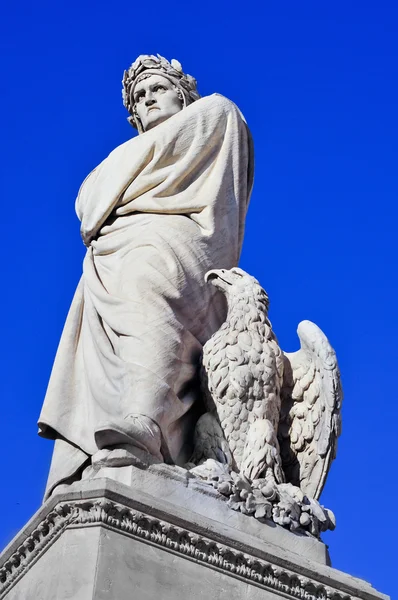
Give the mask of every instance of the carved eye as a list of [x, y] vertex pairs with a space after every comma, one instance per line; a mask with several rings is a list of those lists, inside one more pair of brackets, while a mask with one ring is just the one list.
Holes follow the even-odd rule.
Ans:
[[165, 87], [161, 85], [157, 85], [154, 89], [154, 92], [162, 91], [166, 91], [166, 88]]
[[135, 97], [135, 102], [138, 103], [142, 101], [143, 100], [145, 95], [144, 92], [142, 92], [138, 93]]
[[243, 274], [239, 271], [235, 269], [232, 270], [232, 271], [234, 275], [240, 278], [244, 277], [243, 276]]

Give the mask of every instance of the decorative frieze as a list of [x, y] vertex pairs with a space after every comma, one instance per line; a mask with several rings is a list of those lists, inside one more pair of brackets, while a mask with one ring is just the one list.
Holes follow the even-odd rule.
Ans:
[[87, 527], [100, 524], [123, 532], [128, 535], [203, 564], [268, 589], [277, 591], [294, 598], [306, 600], [351, 600], [351, 596], [342, 594], [335, 589], [276, 565], [270, 563], [199, 534], [107, 499], [58, 503], [0, 568], [0, 597], [27, 571], [49, 545], [55, 541], [67, 527]]

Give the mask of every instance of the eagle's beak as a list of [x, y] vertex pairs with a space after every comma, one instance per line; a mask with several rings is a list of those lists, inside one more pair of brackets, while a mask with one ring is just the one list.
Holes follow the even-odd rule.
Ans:
[[205, 275], [205, 282], [208, 283], [216, 279], [220, 276], [221, 272], [221, 270], [209, 270]]
[[227, 286], [231, 285], [227, 280], [226, 273], [228, 272], [224, 269], [215, 269], [207, 272], [205, 278], [206, 283], [211, 283], [215, 287], [221, 290], [225, 291]]

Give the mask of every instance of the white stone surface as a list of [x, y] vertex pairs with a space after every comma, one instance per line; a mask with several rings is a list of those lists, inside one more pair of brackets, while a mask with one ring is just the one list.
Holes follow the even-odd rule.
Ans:
[[207, 412], [197, 422], [195, 434], [195, 450], [191, 461], [197, 465], [192, 472], [212, 482], [217, 478], [217, 488], [229, 498], [229, 505], [236, 510], [252, 514], [257, 518], [272, 518], [276, 523], [295, 529], [305, 527], [314, 535], [335, 526], [333, 514], [318, 503], [331, 463], [336, 453], [337, 438], [340, 433], [342, 393], [336, 355], [325, 335], [313, 322], [303, 320], [298, 327], [301, 349], [294, 353], [282, 353], [268, 317], [269, 297], [257, 280], [241, 269], [236, 268], [212, 270], [207, 273], [206, 280], [226, 295], [228, 306], [226, 321], [203, 347], [203, 377]]
[[[87, 247], [82, 277], [71, 306], [59, 346], [39, 423], [41, 435], [57, 438], [48, 486], [48, 493], [60, 481], [76, 473], [99, 449], [119, 443], [136, 443], [157, 457], [183, 464], [192, 452], [191, 442], [198, 392], [194, 384], [202, 346], [225, 319], [225, 302], [221, 294], [205, 284], [204, 276], [207, 270], [221, 265], [228, 268], [237, 264], [242, 244], [245, 217], [252, 183], [251, 139], [245, 122], [234, 103], [217, 94], [200, 99], [190, 78], [178, 70], [178, 63], [172, 67], [155, 71], [174, 84], [164, 92], [152, 86], [155, 76], [151, 69], [143, 70], [151, 76], [138, 82], [147, 96], [139, 110], [145, 125], [149, 125], [152, 111], [156, 111], [158, 125], [119, 146], [90, 174], [81, 187], [76, 204], [83, 240]], [[181, 110], [173, 114], [179, 89], [182, 95]], [[133, 94], [134, 87], [129, 74], [126, 89]]]
[[183, 106], [181, 99], [176, 88], [170, 80], [161, 75], [154, 74], [138, 82], [134, 89], [134, 98], [137, 115], [143, 127], [144, 131], [148, 131], [162, 122], [166, 120], [181, 110]]
[[[194, 513], [197, 521], [204, 517], [216, 529], [226, 527], [241, 533], [253, 536], [251, 544], [258, 543], [262, 548], [265, 544], [270, 545], [270, 551], [274, 554], [286, 550], [305, 558], [324, 564], [329, 564], [329, 557], [326, 545], [311, 536], [291, 532], [269, 521], [267, 524], [257, 522], [252, 517], [230, 509], [227, 505], [226, 499], [205, 483], [189, 475], [185, 470], [162, 464], [152, 466], [147, 469], [140, 469], [133, 466], [117, 467], [102, 467], [87, 474], [86, 486], [95, 485], [95, 480], [106, 478], [127, 487], [130, 491], [125, 490], [125, 494], [134, 495], [141, 492], [154, 498], [159, 497], [157, 504], [159, 508], [163, 506], [170, 513], [172, 509], [177, 515], [181, 509], [188, 509]], [[75, 487], [80, 490], [85, 481], [68, 486], [57, 487], [57, 493], [72, 491]]]
[[9, 600], [83, 600], [97, 598], [94, 592], [97, 573], [98, 551], [101, 541], [101, 528], [92, 529], [74, 529], [66, 530], [51, 546], [49, 552], [45, 552], [40, 557], [40, 561], [28, 568], [19, 582], [6, 592], [5, 597], [1, 593], [1, 583], [0, 587], [0, 597]]
[[141, 133], [148, 129], [142, 121], [139, 112], [137, 100], [135, 96], [135, 89], [136, 85], [152, 75], [161, 76], [169, 81], [174, 87], [181, 101], [184, 108], [200, 98], [197, 88], [197, 82], [191, 75], [184, 73], [180, 62], [174, 59], [169, 62], [168, 60], [159, 55], [140, 55], [130, 67], [129, 69], [124, 72], [122, 93], [124, 105], [130, 114], [128, 120], [132, 126], [136, 128]]
[[129, 600], [133, 597], [148, 600], [183, 598], [212, 598], [224, 600], [293, 598], [347, 600], [387, 600], [386, 596], [378, 593], [367, 583], [295, 553], [262, 541], [249, 533], [212, 520], [185, 507], [181, 507], [153, 496], [110, 480], [91, 480], [74, 484], [66, 492], [54, 494], [0, 556], [0, 600]]

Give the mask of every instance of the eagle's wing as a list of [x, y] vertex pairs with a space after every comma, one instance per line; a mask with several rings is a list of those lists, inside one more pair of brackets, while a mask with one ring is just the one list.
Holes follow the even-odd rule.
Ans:
[[287, 481], [299, 487], [307, 495], [319, 499], [330, 465], [336, 454], [337, 440], [341, 430], [341, 421], [340, 410], [343, 397], [336, 355], [327, 338], [315, 324], [309, 321], [301, 321], [297, 330], [301, 344], [301, 349], [294, 353], [285, 353], [285, 368], [282, 392], [282, 403], [278, 437], [280, 445], [283, 467]]

